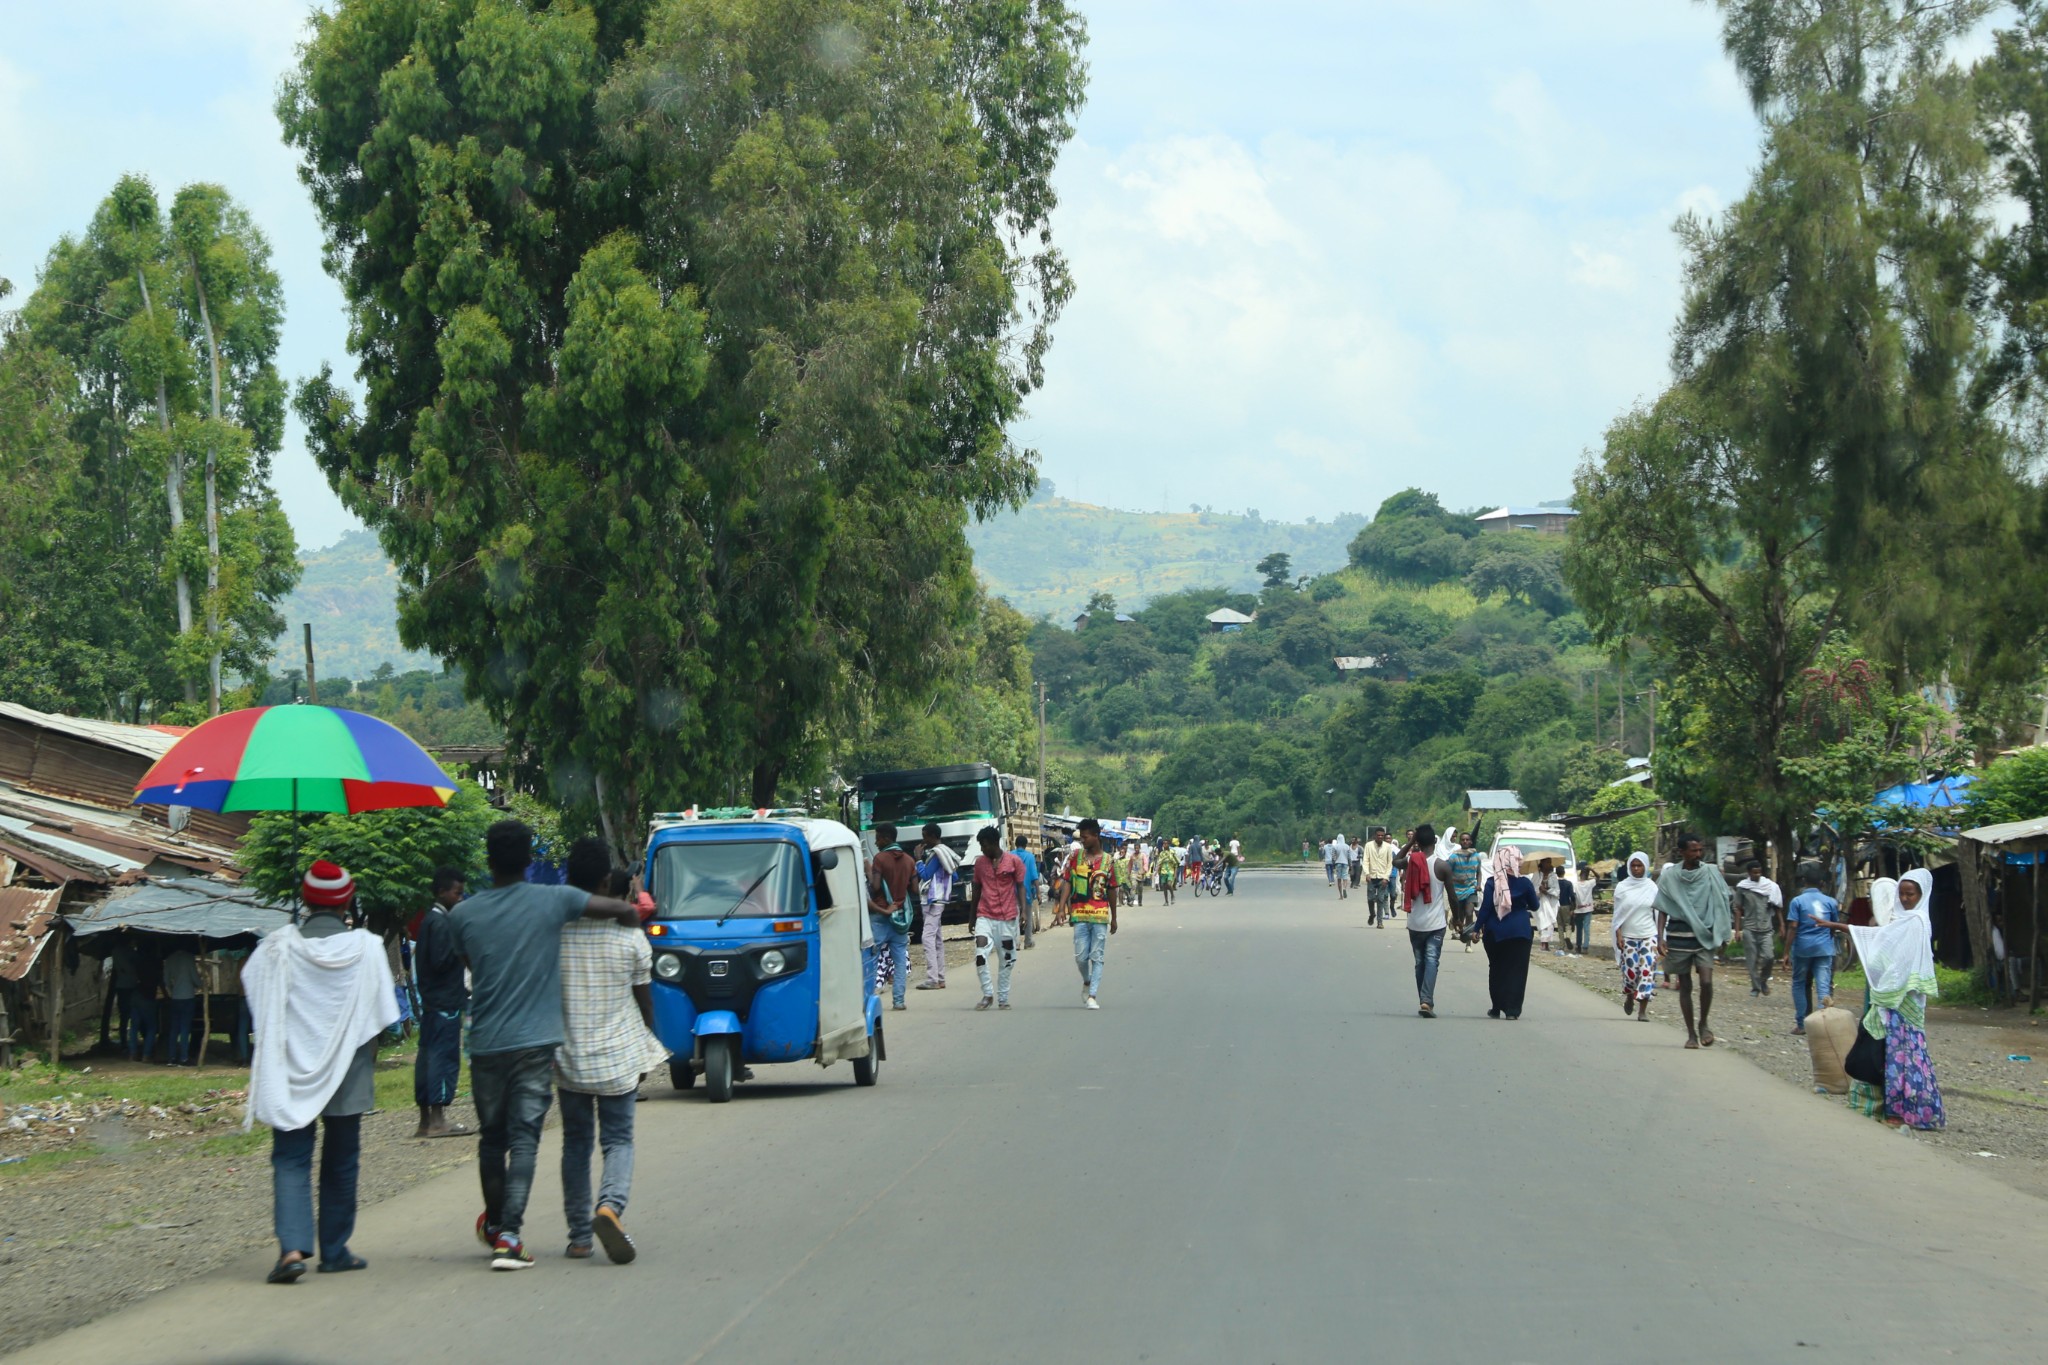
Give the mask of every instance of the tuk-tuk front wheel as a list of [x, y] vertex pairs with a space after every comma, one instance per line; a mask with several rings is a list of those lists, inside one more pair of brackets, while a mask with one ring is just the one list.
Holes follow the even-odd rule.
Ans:
[[691, 1062], [684, 1060], [671, 1060], [669, 1064], [669, 1072], [673, 1087], [678, 1090], [689, 1090], [695, 1086], [696, 1074]]
[[724, 1103], [731, 1099], [733, 1091], [734, 1067], [734, 1040], [729, 1037], [713, 1037], [704, 1041], [702, 1068], [707, 1098], [710, 1103]]
[[878, 1082], [882, 1036], [879, 1021], [870, 1040], [870, 1050], [868, 1055], [852, 1059], [853, 1074], [857, 1086], [870, 1087]]

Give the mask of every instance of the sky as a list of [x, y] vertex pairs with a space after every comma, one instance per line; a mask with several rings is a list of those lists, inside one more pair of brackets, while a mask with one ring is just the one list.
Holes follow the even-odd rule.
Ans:
[[[1060, 494], [1120, 508], [1180, 511], [1193, 503], [1293, 520], [1372, 510], [1393, 491], [1420, 485], [1457, 508], [1564, 498], [1575, 466], [1616, 415], [1664, 387], [1682, 265], [1671, 225], [1685, 211], [1713, 212], [1739, 196], [1756, 155], [1757, 125], [1720, 48], [1713, 6], [1677, 0], [1081, 0], [1091, 28], [1089, 98], [1059, 172], [1055, 240], [1070, 256], [1078, 290], [1056, 332], [1046, 378], [1017, 431]], [[295, 0], [106, 0], [62, 6], [0, 0], [0, 272], [25, 293], [53, 241], [80, 230], [121, 173], [146, 173], [165, 198], [195, 179], [224, 183], [270, 235], [288, 306], [279, 368], [294, 380], [329, 362], [350, 373], [342, 295], [320, 266], [320, 232], [271, 109], [309, 8]], [[292, 428], [276, 467], [277, 488], [304, 549], [323, 547], [353, 526]]]

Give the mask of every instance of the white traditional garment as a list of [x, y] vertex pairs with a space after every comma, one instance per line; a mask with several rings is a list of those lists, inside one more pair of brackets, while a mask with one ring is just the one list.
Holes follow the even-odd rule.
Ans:
[[[1654, 908], [1658, 883], [1646, 872], [1651, 864], [1648, 856], [1640, 851], [1631, 854], [1623, 869], [1627, 875], [1617, 879], [1613, 893], [1613, 931], [1622, 939], [1653, 939], [1657, 938]], [[1639, 862], [1645, 870], [1643, 875], [1634, 875], [1633, 868]]]
[[1782, 888], [1773, 880], [1763, 876], [1745, 878], [1737, 884], [1736, 890], [1763, 894], [1772, 907], [1783, 909], [1785, 904]]
[[1871, 884], [1869, 895], [1874, 922], [1881, 927], [1887, 925], [1895, 918], [1899, 907], [1898, 882], [1891, 878], [1879, 878]]
[[241, 973], [256, 1033], [244, 1130], [257, 1120], [283, 1132], [307, 1127], [318, 1117], [343, 1081], [357, 1049], [397, 1021], [399, 1014], [394, 983], [382, 940], [364, 929], [310, 939], [293, 926], [268, 933], [251, 953]]
[[1920, 889], [1919, 903], [1909, 908], [1901, 900], [1890, 923], [1880, 926], [1849, 926], [1870, 988], [1870, 1008], [1865, 1017], [1865, 1028], [1881, 1039], [1886, 1034], [1881, 1009], [1899, 1010], [1916, 1029], [1924, 1029], [1924, 999], [1939, 996], [1931, 943], [1932, 874], [1925, 868], [1909, 871], [1902, 880], [1914, 882]]

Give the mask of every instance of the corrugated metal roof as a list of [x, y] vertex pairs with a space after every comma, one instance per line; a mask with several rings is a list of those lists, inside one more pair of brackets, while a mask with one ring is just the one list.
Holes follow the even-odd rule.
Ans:
[[154, 727], [128, 725], [42, 712], [12, 702], [0, 702], [0, 716], [42, 729], [121, 749], [155, 760], [167, 752], [176, 742], [176, 735]]
[[67, 925], [80, 938], [119, 929], [178, 935], [196, 935], [215, 940], [258, 937], [291, 923], [290, 908], [260, 903], [251, 889], [205, 878], [153, 879], [63, 917]]
[[2024, 821], [2003, 823], [1963, 831], [1961, 837], [1980, 843], [1996, 846], [2031, 843], [2048, 844], [2048, 817]]
[[1565, 507], [1504, 506], [1496, 510], [1480, 515], [1474, 520], [1483, 521], [1514, 517], [1534, 517], [1551, 516], [1574, 517], [1580, 514], [1574, 509]]
[[0, 828], [16, 839], [27, 840], [57, 855], [75, 866], [101, 868], [107, 874], [101, 880], [111, 880], [125, 872], [140, 871], [145, 864], [94, 844], [35, 828], [29, 821], [0, 815]]
[[1255, 620], [1254, 616], [1228, 608], [1220, 608], [1206, 615], [1206, 620], [1215, 624], [1246, 624]]
[[1522, 799], [1516, 791], [1503, 789], [1467, 789], [1466, 809], [1472, 811], [1519, 811], [1525, 809]]
[[203, 874], [239, 875], [230, 846], [185, 834], [174, 834], [149, 817], [147, 808], [108, 809], [78, 801], [69, 801], [0, 782], [0, 845], [48, 880], [115, 881], [162, 861]]
[[39, 956], [55, 918], [62, 889], [0, 888], [0, 980], [20, 981], [25, 978]]

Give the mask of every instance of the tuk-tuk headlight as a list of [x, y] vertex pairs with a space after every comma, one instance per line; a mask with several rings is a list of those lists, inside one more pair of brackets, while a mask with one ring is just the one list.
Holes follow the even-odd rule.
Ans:
[[780, 975], [787, 967], [787, 959], [782, 951], [771, 949], [761, 954], [760, 963], [763, 974], [769, 976]]
[[673, 954], [663, 954], [655, 955], [653, 967], [654, 974], [661, 980], [672, 982], [680, 979], [683, 974], [683, 964], [681, 958]]

